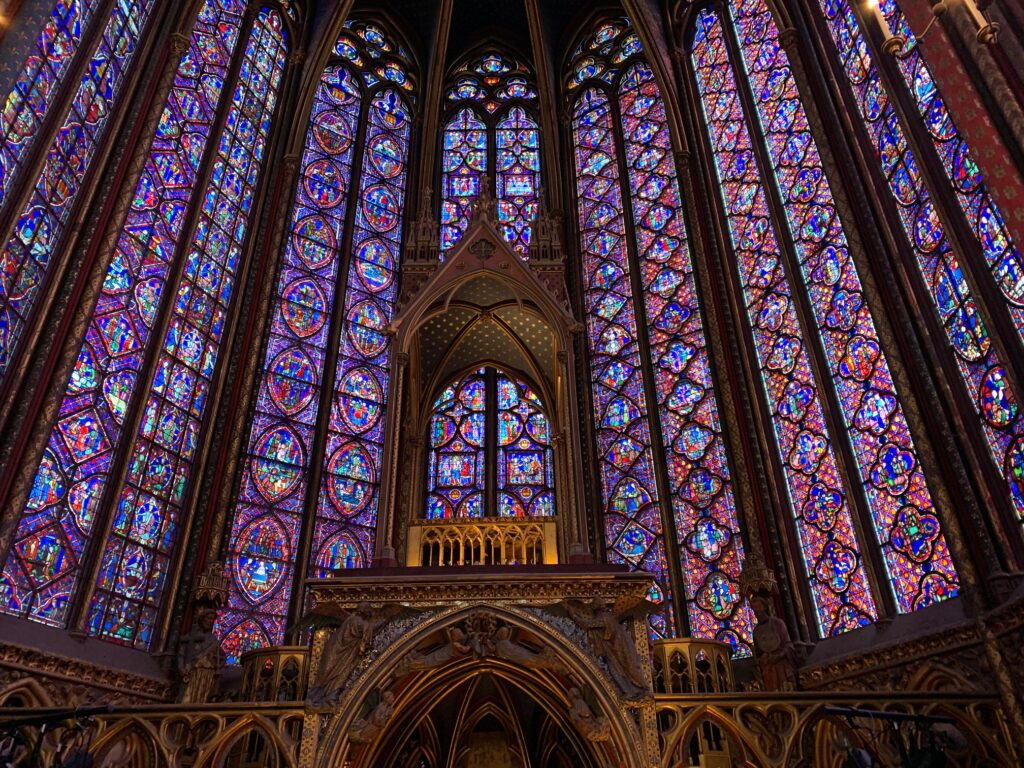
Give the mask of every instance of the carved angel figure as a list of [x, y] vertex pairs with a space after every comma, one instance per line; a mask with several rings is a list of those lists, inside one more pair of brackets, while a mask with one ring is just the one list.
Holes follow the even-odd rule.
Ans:
[[604, 658], [612, 677], [627, 696], [635, 699], [648, 693], [649, 686], [645, 678], [641, 660], [632, 637], [621, 622], [628, 618], [649, 613], [655, 607], [646, 601], [622, 611], [616, 612], [606, 599], [594, 598], [588, 601], [566, 600], [563, 605], [570, 618], [585, 631], [595, 652]]
[[379, 628], [403, 610], [402, 606], [373, 604], [361, 602], [351, 611], [341, 611], [338, 616], [332, 613], [316, 612], [303, 621], [303, 626], [337, 626], [325, 642], [316, 676], [308, 694], [308, 700], [314, 704], [334, 703], [344, 683], [359, 660], [370, 647], [374, 636]]
[[556, 656], [550, 648], [545, 648], [540, 652], [534, 652], [512, 639], [512, 628], [506, 624], [496, 630], [493, 639], [494, 652], [497, 657], [516, 663], [526, 668], [539, 669], [558, 669], [561, 665]]

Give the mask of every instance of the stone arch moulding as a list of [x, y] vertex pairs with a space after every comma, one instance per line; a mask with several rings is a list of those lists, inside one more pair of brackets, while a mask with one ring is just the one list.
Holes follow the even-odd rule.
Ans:
[[[532, 611], [512, 606], [497, 607], [487, 602], [472, 602], [437, 611], [411, 629], [380, 633], [375, 639], [370, 663], [357, 670], [348, 682], [337, 705], [319, 713], [307, 712], [301, 758], [323, 768], [350, 763], [361, 768], [375, 765], [383, 738], [364, 746], [352, 743], [348, 734], [354, 722], [368, 710], [373, 697], [413, 680], [395, 695], [393, 723], [401, 722], [404, 712], [413, 708], [423, 709], [425, 692], [416, 683], [415, 672], [402, 676], [401, 664], [419, 644], [474, 615], [484, 613], [539, 638], [564, 668], [564, 676], [575, 686], [592, 690], [600, 716], [607, 720], [610, 735], [606, 747], [592, 745], [591, 755], [597, 765], [612, 764], [632, 768], [656, 764], [658, 744], [653, 718], [653, 700], [626, 701], [607, 673], [584, 651], [580, 639], [568, 636]], [[431, 684], [444, 689], [443, 683], [454, 684], [482, 671], [490, 672], [528, 695], [568, 732], [579, 735], [568, 718], [567, 686], [552, 674], [544, 675], [492, 657], [466, 664], [462, 662], [436, 670], [429, 676]], [[386, 726], [381, 735], [389, 733]]]

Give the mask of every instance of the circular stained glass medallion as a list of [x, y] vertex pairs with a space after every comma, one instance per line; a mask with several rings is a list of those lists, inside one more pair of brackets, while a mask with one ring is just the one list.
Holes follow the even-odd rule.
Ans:
[[323, 208], [330, 208], [336, 206], [343, 200], [346, 188], [344, 174], [331, 160], [325, 158], [310, 164], [306, 169], [303, 181], [305, 192], [314, 203]]
[[236, 542], [237, 552], [234, 567], [235, 580], [247, 598], [256, 603], [262, 600], [280, 584], [284, 574], [284, 563], [290, 559], [290, 547], [286, 533], [280, 522], [274, 517], [268, 514], [260, 517], [250, 523], [239, 536]]
[[356, 305], [349, 311], [348, 320], [348, 335], [351, 342], [357, 351], [365, 357], [373, 357], [383, 351], [387, 343], [387, 338], [384, 332], [388, 321], [383, 311], [375, 304], [369, 301], [365, 301]]
[[351, 517], [361, 512], [373, 497], [375, 473], [372, 460], [364, 448], [356, 442], [351, 442], [342, 446], [333, 454], [328, 463], [327, 489], [329, 497], [337, 510], [346, 517]]
[[320, 288], [313, 280], [302, 278], [289, 284], [283, 291], [281, 310], [282, 317], [291, 331], [301, 338], [308, 337], [321, 329], [326, 321], [326, 300]]
[[314, 139], [319, 147], [329, 154], [335, 155], [340, 154], [350, 147], [352, 140], [352, 128], [345, 116], [333, 110], [329, 110], [320, 113], [314, 120], [310, 130]]
[[394, 275], [394, 261], [390, 250], [386, 244], [379, 239], [374, 238], [366, 241], [358, 248], [355, 267], [358, 274], [368, 289], [375, 293], [380, 292], [392, 283]]
[[353, 433], [361, 433], [373, 427], [378, 421], [381, 414], [381, 402], [382, 398], [380, 386], [375, 376], [365, 368], [357, 368], [346, 373], [339, 383], [337, 389], [339, 396], [337, 403], [337, 414]]
[[399, 207], [396, 197], [386, 186], [379, 184], [371, 187], [365, 191], [362, 202], [362, 211], [371, 227], [380, 232], [387, 232], [397, 227]]
[[271, 363], [269, 381], [270, 396], [276, 406], [286, 415], [292, 415], [304, 409], [312, 399], [314, 392], [313, 386], [316, 381], [315, 367], [310, 359], [301, 349], [293, 347], [282, 352]]
[[303, 453], [301, 441], [291, 429], [283, 425], [279, 425], [265, 431], [257, 441], [252, 462], [252, 476], [257, 489], [268, 502], [274, 503], [288, 495], [295, 487], [301, 476], [301, 468], [303, 461]]
[[369, 142], [369, 159], [374, 168], [385, 178], [392, 178], [401, 173], [403, 167], [402, 150], [399, 144], [392, 137], [385, 135], [379, 135]]
[[336, 255], [337, 241], [334, 231], [325, 218], [318, 215], [310, 215], [300, 220], [295, 226], [293, 233], [293, 245], [300, 259], [312, 269], [317, 269], [327, 264]]

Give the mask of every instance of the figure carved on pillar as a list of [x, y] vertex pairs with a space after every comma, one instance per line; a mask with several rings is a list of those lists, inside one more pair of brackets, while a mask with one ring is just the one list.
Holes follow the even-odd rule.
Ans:
[[610, 675], [626, 696], [631, 699], [642, 698], [650, 693], [650, 684], [644, 675], [642, 663], [633, 638], [623, 622], [629, 619], [646, 617], [656, 606], [646, 601], [619, 612], [605, 599], [595, 598], [587, 601], [577, 600], [566, 600], [561, 605], [567, 615], [585, 631], [595, 653], [604, 659]]
[[757, 622], [753, 631], [754, 651], [758, 682], [762, 691], [791, 691], [797, 689], [798, 677], [797, 669], [799, 658], [798, 650], [791, 638], [785, 621], [774, 614], [775, 597], [778, 593], [774, 575], [757, 555], [751, 555], [744, 566], [740, 579], [741, 590], [748, 600]]
[[217, 612], [226, 601], [228, 584], [223, 563], [213, 560], [198, 578], [193, 591], [194, 630], [182, 638], [178, 646], [177, 669], [180, 683], [178, 702], [199, 704], [210, 702], [218, 686], [225, 661], [219, 639], [213, 631]]
[[606, 718], [596, 715], [584, 698], [580, 690], [575, 687], [571, 687], [568, 692], [570, 704], [568, 715], [570, 720], [584, 738], [591, 742], [603, 742], [610, 740], [610, 728]]
[[335, 703], [345, 682], [358, 662], [369, 649], [376, 633], [381, 627], [405, 609], [399, 605], [381, 605], [361, 602], [352, 611], [342, 611], [340, 616], [320, 613], [311, 614], [303, 623], [303, 627], [335, 627], [324, 644], [319, 665], [308, 694], [308, 702], [316, 706]]

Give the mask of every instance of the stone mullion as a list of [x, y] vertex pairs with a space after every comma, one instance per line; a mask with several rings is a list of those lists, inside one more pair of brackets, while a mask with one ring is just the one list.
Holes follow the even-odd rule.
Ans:
[[334, 396], [341, 342], [344, 334], [345, 314], [354, 239], [353, 234], [362, 181], [366, 137], [374, 93], [360, 82], [361, 96], [359, 119], [353, 149], [345, 203], [344, 231], [339, 245], [334, 302], [329, 320], [330, 324], [320, 383], [320, 403], [314, 428], [312, 445], [309, 450], [308, 477], [299, 537], [295, 551], [294, 570], [286, 626], [293, 626], [299, 619], [304, 609], [303, 594], [307, 578], [316, 520]]
[[769, 211], [769, 217], [777, 235], [780, 260], [802, 334], [809, 365], [812, 370], [831, 444], [849, 507], [860, 559], [872, 591], [878, 619], [891, 618], [897, 614], [896, 602], [872, 522], [872, 514], [860, 468], [849, 440], [848, 428], [814, 311], [809, 300], [790, 223], [785, 213], [785, 202], [774, 179], [773, 163], [767, 152], [761, 124], [729, 8], [722, 4], [718, 14], [735, 76], [737, 91], [759, 172], [759, 178]]
[[[573, 336], [575, 370], [568, 372], [574, 377], [576, 391], [581, 394], [575, 404], [580, 448], [577, 477], [580, 483], [581, 535], [588, 535], [582, 542], [594, 555], [603, 560], [606, 555], [604, 532], [604, 506], [601, 492], [600, 469], [594, 414], [592, 365], [589, 350], [585, 296], [586, 286], [585, 274], [580, 246], [579, 211], [572, 154], [567, 151], [564, 165], [560, 165], [574, 182], [563, 189], [563, 199], [572, 215], [567, 218], [567, 261], [571, 264], [566, 270], [567, 291], [572, 311], [577, 318], [581, 318], [578, 330]], [[571, 104], [566, 104], [560, 115], [559, 122], [563, 138], [562, 146], [573, 147]]]
[[187, 50], [193, 15], [188, 15], [190, 21], [182, 32], [172, 33], [160, 54], [161, 60], [155, 69], [161, 73], [142, 108], [146, 117], [137, 125], [130, 138], [135, 149], [113, 180], [110, 188], [118, 190], [107, 201], [99, 215], [94, 232], [104, 233], [91, 238], [80, 271], [89, 277], [77, 283], [62, 306], [68, 308], [53, 333], [55, 341], [47, 358], [40, 362], [41, 369], [36, 376], [41, 385], [34, 388], [29, 403], [16, 403], [23, 426], [12, 445], [3, 447], [8, 453], [6, 466], [19, 469], [5, 473], [5, 482], [0, 491], [3, 508], [7, 512], [4, 529], [0, 532], [0, 553], [9, 550], [44, 450], [64, 397], [65, 391], [90, 319], [101, 290], [113, 251], [133, 199], [136, 184], [149, 155], [150, 145], [176, 73], [180, 57]]
[[388, 391], [386, 395], [387, 410], [385, 420], [384, 442], [378, 503], [377, 529], [375, 539], [374, 563], [392, 563], [395, 559], [395, 526], [397, 511], [397, 480], [400, 473], [399, 461], [402, 454], [403, 438], [408, 440], [408, 435], [403, 435], [403, 428], [407, 421], [401, 417], [408, 407], [406, 392], [406, 379], [409, 367], [409, 353], [394, 349], [394, 337], [392, 337], [391, 366]]
[[[887, 359], [910, 428], [936, 502], [936, 509], [967, 588], [978, 587], [973, 563], [996, 565], [1005, 561], [1006, 552], [997, 554], [960, 457], [935, 447], [956, 445], [947, 409], [943, 407], [930, 377], [910, 376], [908, 364], [919, 370], [928, 370], [923, 353], [911, 341], [919, 338], [902, 302], [892, 292], [880, 291], [876, 279], [884, 281], [896, 280], [886, 259], [868, 259], [867, 248], [878, 254], [892, 253], [896, 242], [884, 224], [864, 217], [866, 201], [861, 197], [856, 207], [848, 190], [860, 190], [856, 180], [842, 170], [844, 163], [837, 161], [837, 152], [842, 153], [842, 145], [834, 147], [824, 123], [843, 120], [831, 108], [825, 87], [810, 75], [797, 31], [791, 27], [780, 32], [780, 40], [787, 53], [799, 91], [808, 97], [803, 100], [810, 128], [815, 137], [822, 165], [831, 184], [834, 201], [841, 220], [851, 224], [846, 229], [850, 255], [861, 277], [862, 289], [869, 307], [882, 307], [885, 311], [871, 313], [884, 348], [898, 352]], [[1007, 507], [1004, 493], [991, 494], [991, 490], [1006, 487], [991, 461], [986, 461], [988, 450], [976, 427], [963, 430], [969, 439], [971, 461], [980, 456], [988, 484], [984, 489], [987, 503]], [[938, 363], [940, 374], [950, 380], [965, 412], [970, 413], [973, 407], [966, 397], [958, 374], [946, 359]], [[974, 521], [973, 532], [966, 535], [954, 510], [962, 510]], [[942, 328], [931, 328], [928, 335], [945, 340]], [[930, 414], [942, 414], [943, 418], [924, 418], [922, 407]], [[929, 298], [924, 296], [921, 303], [928, 307]], [[933, 312], [924, 315], [931, 320]]]
[[618, 168], [624, 236], [624, 244], [632, 295], [630, 308], [633, 313], [644, 397], [646, 402], [645, 414], [662, 524], [660, 538], [665, 555], [676, 625], [674, 629], [677, 636], [689, 636], [688, 600], [682, 570], [682, 561], [679, 550], [680, 541], [675, 521], [672, 486], [668, 477], [668, 462], [659, 409], [660, 403], [654, 378], [646, 304], [646, 293], [639, 263], [638, 246], [625, 144], [624, 125], [619, 97], [620, 74], [613, 87], [609, 87], [606, 93], [612, 117], [614, 152]]
[[[119, 109], [100, 133], [98, 146], [74, 203], [74, 215], [69, 219], [58, 245], [53, 248], [52, 260], [42, 290], [34, 303], [14, 352], [15, 358], [0, 385], [0, 432], [6, 430], [19, 400], [30, 386], [24, 386], [38, 364], [33, 358], [46, 351], [52, 337], [53, 318], [63, 313], [52, 311], [68, 290], [67, 279], [76, 277], [73, 267], [80, 252], [80, 243], [94, 213], [97, 190], [111, 182], [111, 166], [118, 163], [123, 149], [122, 130], [132, 122], [130, 105], [146, 75], [144, 66], [138, 66], [124, 76], [119, 102], [124, 108]], [[18, 205], [12, 205], [0, 222], [0, 247], [8, 241], [20, 212], [33, 193], [34, 184], [21, 183], [19, 194], [13, 196]], [[43, 148], [30, 167], [22, 167], [21, 182], [38, 178], [52, 142], [52, 133], [57, 124], [50, 124], [45, 139], [37, 141], [33, 151]], [[141, 58], [154, 46], [159, 30], [165, 21], [157, 10], [151, 14], [148, 27], [139, 38], [136, 57]], [[68, 92], [62, 105], [67, 107], [73, 93]], [[79, 83], [83, 73], [78, 71], [74, 83]], [[11, 192], [19, 192], [19, 184], [14, 184]], [[67, 109], [59, 111], [60, 119], [67, 113]], [[95, 50], [95, 45], [89, 52], [90, 59]]]
[[[769, 480], [767, 489], [784, 542], [778, 559], [785, 566], [789, 584], [799, 585], [798, 592], [801, 598], [794, 607], [801, 622], [801, 633], [813, 641], [819, 638], [816, 612], [806, 572], [801, 566], [803, 549], [797, 532], [786, 476], [781, 464], [771, 409], [766, 394], [752, 329], [749, 320], [739, 267], [732, 246], [731, 234], [719, 191], [720, 183], [715, 172], [716, 163], [701, 105], [701, 97], [696, 87], [696, 76], [688, 52], [685, 56], [686, 85], [693, 112], [693, 122], [700, 137], [694, 142], [704, 170], [704, 180], [708, 193], [705, 199], [705, 213], [714, 232], [716, 245], [722, 257], [724, 289], [731, 312], [733, 327], [737, 329], [738, 352], [746, 379], [746, 402], [753, 405], [752, 412], [758, 439], [759, 454], [766, 466], [761, 476]], [[685, 17], [684, 40], [693, 28], [696, 11], [690, 10]], [[785, 248], [785, 242], [780, 238], [780, 252]], [[719, 20], [723, 19], [722, 8], [718, 6]], [[757, 149], [756, 137], [752, 135], [752, 145]], [[727, 8], [724, 19], [729, 19]]]
[[524, 4], [529, 26], [533, 57], [534, 70], [536, 74], [539, 99], [539, 120], [540, 136], [547, 137], [542, 143], [540, 150], [543, 160], [541, 164], [542, 170], [547, 172], [540, 178], [547, 192], [546, 200], [562, 200], [562, 176], [557, 171], [560, 167], [557, 161], [561, 149], [558, 145], [561, 134], [554, 128], [557, 112], [555, 95], [557, 78], [553, 77], [548, 52], [543, 35], [543, 20], [538, 0], [525, 0]]
[[[422, 149], [418, 165], [419, 169], [418, 178], [425, 191], [433, 188], [435, 180], [440, 181], [440, 168], [437, 157], [441, 127], [439, 123], [443, 98], [444, 74], [450, 30], [455, 0], [441, 0], [433, 44], [429, 71], [424, 77], [426, 82], [425, 97], [422, 107], [421, 140]], [[421, 207], [423, 203], [417, 190], [409, 189], [406, 194], [408, 200], [410, 196]], [[419, 209], [406, 206], [407, 209], [415, 210]], [[430, 211], [440, 211], [439, 207]], [[440, 230], [440, 218], [437, 225]]]
[[1009, 385], [1019, 403], [1024, 403], [1024, 342], [1008, 313], [1005, 299], [980, 251], [981, 247], [975, 234], [970, 228], [947, 178], [937, 152], [893, 58], [881, 49], [881, 33], [874, 18], [866, 17], [859, 3], [851, 2], [850, 6], [856, 18], [865, 42], [869, 46], [873, 63], [906, 136], [907, 141], [917, 161], [918, 170], [927, 188], [946, 235], [973, 296], [979, 313], [989, 331], [989, 338], [1006, 370]]
[[125, 419], [118, 444], [114, 447], [114, 457], [106, 474], [108, 479], [101, 496], [97, 524], [87, 542], [81, 561], [88, 564], [85, 577], [79, 577], [77, 590], [72, 599], [66, 627], [74, 633], [85, 633], [90, 605], [102, 566], [102, 555], [113, 526], [116, 508], [128, 475], [128, 463], [138, 438], [147, 400], [151, 390], [157, 361], [162, 351], [164, 338], [174, 316], [174, 299], [187, 267], [186, 254], [191, 244], [203, 204], [203, 194], [209, 184], [219, 144], [232, 103], [246, 44], [253, 30], [255, 14], [249, 7], [241, 19], [233, 56], [220, 93], [220, 98], [197, 175], [192, 186], [190, 204], [164, 286], [161, 306], [149, 335], [137, 381], [126, 412], [131, 415]]

